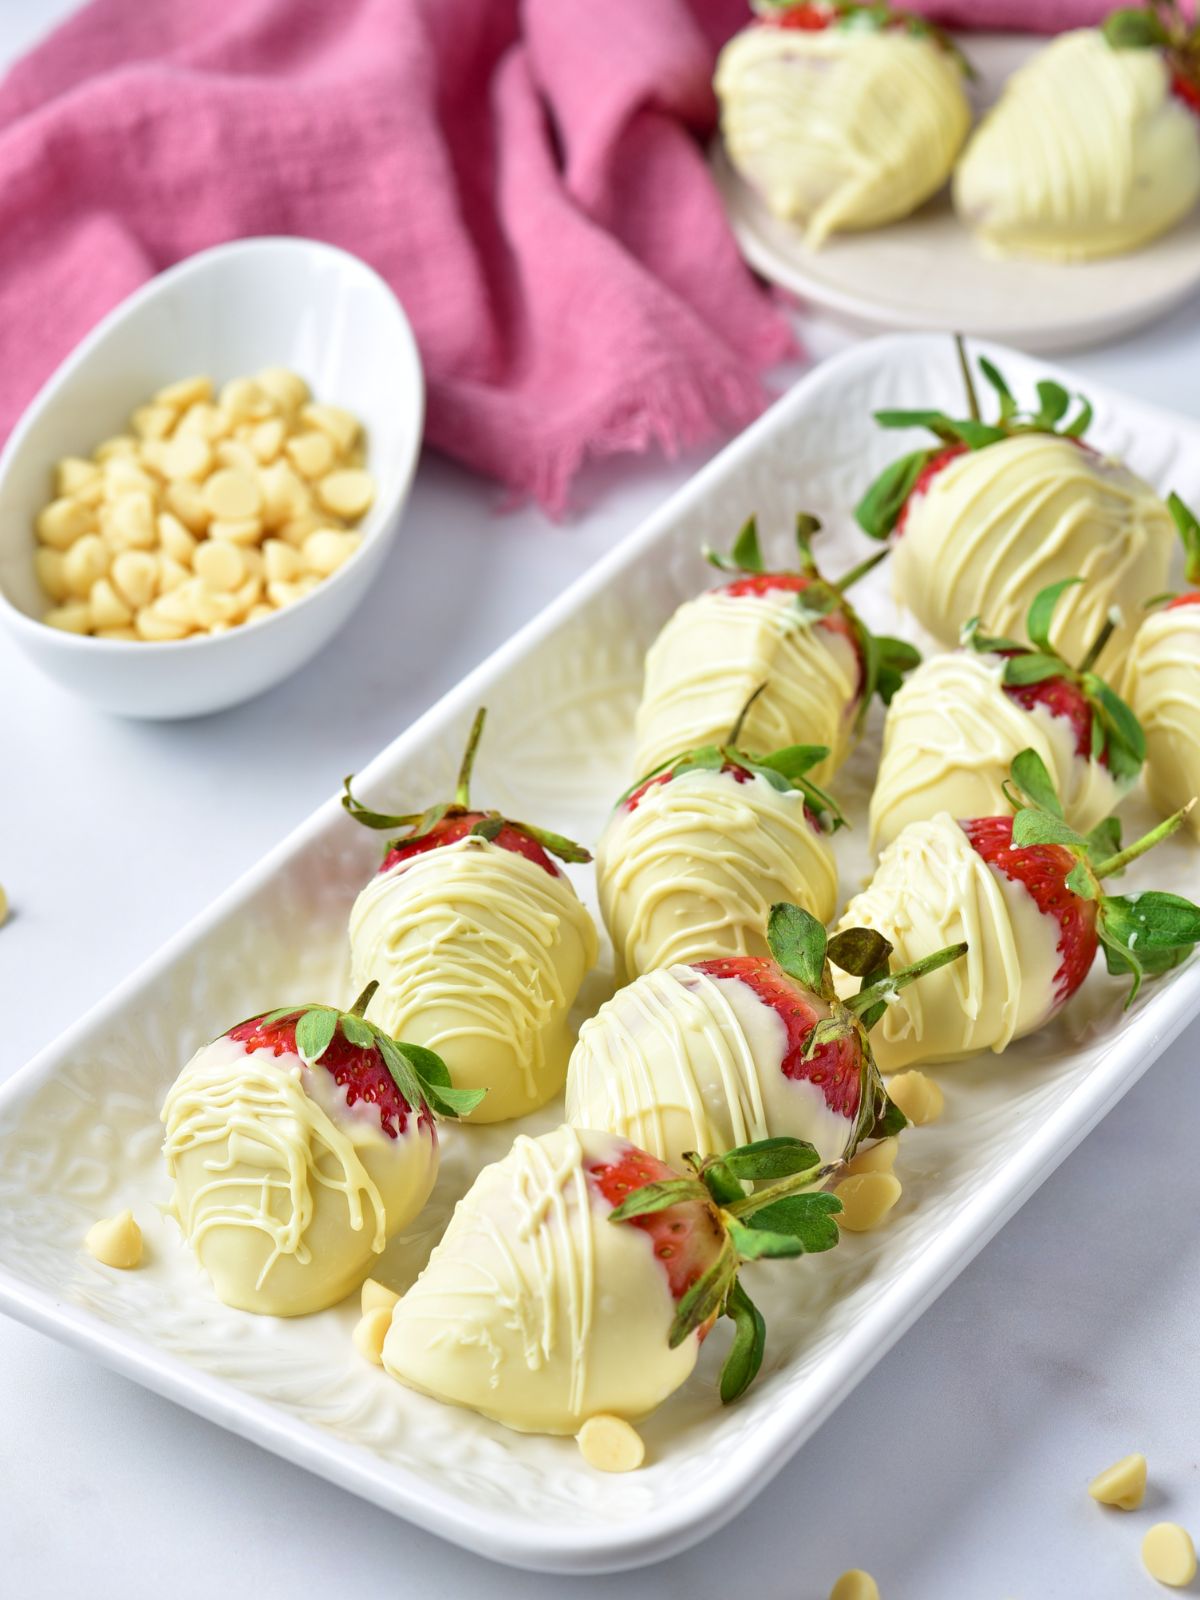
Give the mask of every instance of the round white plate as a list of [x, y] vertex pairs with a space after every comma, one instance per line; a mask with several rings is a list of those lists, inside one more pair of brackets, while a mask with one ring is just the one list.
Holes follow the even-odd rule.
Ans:
[[[902, 222], [868, 232], [834, 236], [818, 253], [807, 250], [797, 229], [771, 216], [757, 195], [732, 169], [718, 138], [711, 149], [712, 168], [741, 251], [753, 268], [770, 281], [863, 331], [953, 331], [1007, 342], [1035, 352], [1064, 351], [1108, 340], [1163, 315], [1200, 288], [1200, 209], [1166, 235], [1136, 253], [1090, 263], [1064, 265], [988, 258], [955, 216], [947, 190]], [[1015, 67], [1044, 42], [1030, 37], [979, 34], [963, 42], [979, 76], [974, 97], [980, 106], [990, 105]]]

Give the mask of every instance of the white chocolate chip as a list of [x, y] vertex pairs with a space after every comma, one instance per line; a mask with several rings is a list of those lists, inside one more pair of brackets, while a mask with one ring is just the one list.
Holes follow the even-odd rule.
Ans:
[[199, 432], [180, 433], [162, 446], [158, 456], [160, 469], [167, 478], [173, 481], [199, 482], [211, 468], [213, 452], [208, 439]]
[[159, 592], [164, 594], [170, 592], [191, 579], [193, 574], [190, 568], [166, 554], [161, 554], [159, 562], [159, 571], [158, 586]]
[[1147, 1464], [1145, 1456], [1140, 1453], [1132, 1453], [1118, 1461], [1095, 1477], [1089, 1485], [1089, 1495], [1099, 1503], [1128, 1511], [1139, 1509], [1144, 1499], [1147, 1481]]
[[268, 603], [260, 602], [249, 609], [245, 619], [246, 623], [256, 622], [275, 615], [275, 608]]
[[166, 405], [151, 403], [135, 410], [130, 419], [133, 430], [142, 440], [160, 440], [166, 438], [174, 427], [177, 419], [177, 414], [174, 408]]
[[250, 517], [238, 520], [228, 520], [216, 519], [209, 524], [209, 540], [223, 540], [243, 545], [257, 544], [262, 538], [264, 531], [260, 520], [256, 517]]
[[234, 439], [223, 441], [217, 445], [215, 455], [219, 466], [244, 473], [257, 481], [260, 464], [257, 458], [248, 445], [241, 441]]
[[172, 512], [161, 512], [157, 519], [158, 540], [164, 555], [182, 566], [190, 566], [197, 544], [196, 538]]
[[[265, 564], [265, 574], [268, 581], [290, 582], [299, 576], [303, 570], [303, 564], [298, 553], [290, 544], [278, 539], [270, 538], [265, 540], [261, 548]], [[52, 598], [62, 598], [53, 594]]]
[[828, 1600], [880, 1600], [880, 1592], [873, 1577], [861, 1569], [850, 1569], [842, 1574], [833, 1586]]
[[351, 532], [340, 532], [322, 528], [314, 532], [305, 539], [302, 549], [303, 562], [310, 571], [322, 576], [329, 576], [348, 559], [361, 545], [361, 536]]
[[202, 494], [198, 486], [189, 482], [171, 482], [167, 487], [164, 496], [165, 503], [169, 511], [193, 534], [202, 534], [206, 530], [211, 518]]
[[227, 540], [208, 540], [196, 549], [192, 568], [211, 590], [234, 591], [246, 578], [246, 563], [237, 545]]
[[93, 1257], [104, 1265], [125, 1270], [136, 1268], [142, 1260], [143, 1244], [141, 1230], [128, 1209], [115, 1216], [97, 1221], [88, 1231], [85, 1238], [86, 1248]]
[[98, 534], [85, 534], [68, 549], [62, 559], [62, 572], [71, 596], [77, 599], [86, 599], [90, 595], [93, 584], [108, 572], [112, 558], [111, 548]]
[[272, 418], [255, 425], [249, 436], [249, 447], [255, 458], [260, 464], [268, 464], [276, 460], [283, 447], [286, 434], [286, 427], [282, 418]]
[[115, 505], [129, 494], [140, 493], [153, 501], [158, 491], [158, 486], [154, 478], [142, 468], [138, 460], [117, 457], [104, 464], [104, 484], [105, 498], [110, 505]]
[[374, 1310], [384, 1309], [390, 1312], [400, 1297], [397, 1293], [373, 1278], [369, 1278], [364, 1281], [361, 1291], [361, 1311], [364, 1316]]
[[374, 481], [369, 473], [353, 469], [342, 469], [328, 474], [317, 483], [316, 490], [318, 500], [323, 507], [336, 515], [350, 519], [358, 519], [368, 510], [374, 498]]
[[259, 472], [259, 482], [263, 500], [262, 515], [265, 525], [273, 531], [310, 505], [311, 497], [307, 488], [285, 460], [277, 460]]
[[1197, 1571], [1197, 1562], [1193, 1542], [1189, 1534], [1178, 1524], [1163, 1521], [1151, 1527], [1144, 1537], [1141, 1549], [1143, 1562], [1149, 1574], [1158, 1582], [1169, 1587], [1183, 1588], [1191, 1583]]
[[97, 631], [128, 627], [133, 619], [133, 610], [118, 593], [108, 577], [100, 577], [92, 585], [89, 596], [89, 602], [93, 623]]
[[136, 611], [147, 605], [156, 593], [159, 577], [159, 564], [155, 556], [143, 551], [125, 551], [115, 557], [111, 570], [111, 578], [115, 587], [126, 602]]
[[576, 1436], [581, 1453], [589, 1465], [598, 1470], [608, 1472], [625, 1472], [637, 1469], [644, 1462], [645, 1448], [641, 1436], [628, 1422], [618, 1417], [602, 1413], [587, 1419]]
[[242, 377], [233, 379], [226, 383], [220, 392], [219, 403], [222, 410], [235, 421], [239, 421], [261, 415], [267, 398], [266, 392], [251, 378]]
[[136, 457], [138, 450], [138, 442], [134, 437], [127, 435], [118, 435], [102, 441], [93, 452], [94, 460], [106, 463], [113, 458], [121, 456]]
[[90, 608], [87, 603], [78, 601], [48, 610], [44, 615], [43, 620], [46, 624], [57, 629], [78, 634], [86, 634], [90, 632], [92, 624]]
[[231, 430], [230, 419], [214, 405], [206, 402], [199, 402], [189, 407], [180, 420], [176, 434], [197, 434], [212, 443], [228, 436]]
[[842, 1228], [857, 1232], [869, 1231], [883, 1222], [900, 1198], [902, 1191], [901, 1183], [891, 1174], [884, 1172], [869, 1172], [845, 1178], [835, 1186], [834, 1193], [842, 1203], [843, 1211], [835, 1215], [835, 1220]]
[[306, 479], [318, 479], [329, 473], [334, 464], [334, 446], [327, 435], [316, 430], [311, 430], [291, 436], [285, 446], [285, 452], [297, 471]]
[[148, 494], [134, 491], [127, 494], [113, 506], [106, 524], [106, 536], [116, 548], [124, 550], [152, 550], [158, 541], [153, 502]]
[[300, 412], [300, 420], [309, 426], [327, 434], [339, 455], [344, 455], [353, 446], [360, 432], [360, 424], [357, 418], [342, 408], [326, 404], [308, 404]]
[[923, 1126], [938, 1120], [944, 1112], [944, 1095], [939, 1085], [920, 1070], [910, 1070], [887, 1079], [886, 1086], [889, 1097], [913, 1126]]
[[391, 1307], [379, 1306], [362, 1314], [354, 1329], [352, 1337], [353, 1343], [358, 1352], [375, 1365], [382, 1365], [382, 1350], [391, 1322]]
[[169, 619], [161, 614], [158, 609], [161, 601], [156, 601], [136, 612], [135, 627], [139, 638], [151, 642], [172, 642], [185, 638], [191, 630], [189, 626]]
[[291, 414], [299, 410], [309, 398], [310, 391], [304, 379], [296, 373], [281, 367], [272, 367], [261, 370], [256, 376], [257, 385], [274, 399], [283, 412]]
[[56, 488], [58, 496], [68, 496], [77, 495], [80, 491], [100, 482], [100, 470], [95, 463], [79, 457], [67, 457], [58, 462], [55, 476]]
[[256, 475], [248, 471], [241, 471], [235, 468], [223, 468], [212, 474], [204, 485], [203, 492], [205, 503], [214, 519], [233, 521], [257, 517], [262, 505], [262, 493]]
[[891, 1172], [894, 1166], [898, 1149], [898, 1139], [893, 1135], [859, 1150], [847, 1165], [846, 1172], [847, 1176], [854, 1176], [869, 1172]]
[[39, 514], [36, 521], [36, 530], [42, 542], [56, 549], [65, 550], [77, 539], [94, 529], [95, 523], [91, 511], [73, 499], [61, 498], [51, 501]]
[[178, 412], [186, 409], [194, 404], [210, 401], [213, 395], [213, 385], [211, 379], [206, 376], [194, 376], [173, 383], [159, 390], [154, 397], [157, 403], [169, 407]]
[[63, 570], [64, 556], [62, 552], [50, 547], [38, 548], [35, 554], [35, 568], [38, 580], [43, 590], [51, 600], [58, 602], [64, 601], [68, 595], [67, 581]]

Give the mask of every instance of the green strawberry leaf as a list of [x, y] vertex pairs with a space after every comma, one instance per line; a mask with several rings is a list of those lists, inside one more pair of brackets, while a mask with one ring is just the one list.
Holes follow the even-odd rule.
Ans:
[[1017, 412], [1018, 408], [1016, 400], [1006, 381], [995, 366], [985, 357], [979, 357], [978, 364], [981, 373], [996, 393], [999, 401], [1000, 419], [1002, 423], [1009, 421]]
[[784, 1178], [809, 1170], [820, 1163], [819, 1153], [810, 1143], [787, 1136], [774, 1136], [729, 1150], [721, 1158], [721, 1163], [735, 1179], [753, 1181]]
[[1169, 35], [1161, 20], [1150, 10], [1123, 8], [1110, 13], [1101, 24], [1101, 32], [1112, 49], [1139, 49], [1161, 47], [1168, 43]]
[[1070, 404], [1069, 392], [1056, 382], [1049, 380], [1037, 382], [1036, 389], [1039, 401], [1039, 409], [1033, 420], [1048, 431], [1053, 431], [1056, 424], [1065, 416]]
[[1063, 675], [1063, 662], [1059, 657], [1027, 651], [1006, 659], [1002, 681], [1011, 686], [1024, 686]]
[[[1026, 626], [1029, 639], [1038, 650], [1046, 655], [1057, 658], [1057, 653], [1050, 641], [1050, 630], [1057, 602], [1065, 590], [1083, 582], [1081, 577], [1068, 577], [1045, 587], [1035, 596], [1028, 613]], [[1061, 657], [1059, 663], [1061, 671]]]
[[1026, 808], [1019, 811], [1013, 820], [1012, 839], [1013, 845], [1022, 848], [1033, 845], [1059, 844], [1076, 851], [1086, 851], [1086, 840], [1060, 817], [1048, 814], [1043, 811]]
[[783, 970], [816, 993], [823, 992], [827, 937], [825, 929], [817, 919], [800, 907], [786, 902], [779, 902], [772, 906], [769, 914], [767, 938], [770, 951]]
[[1121, 850], [1122, 831], [1120, 820], [1113, 816], [1102, 821], [1086, 835], [1085, 846], [1089, 859], [1096, 863], [1107, 860]]
[[735, 1279], [726, 1297], [723, 1311], [735, 1324], [734, 1338], [720, 1376], [720, 1395], [723, 1403], [728, 1404], [738, 1399], [750, 1385], [760, 1370], [765, 1350], [765, 1321], [742, 1287], [739, 1279]]
[[927, 448], [902, 456], [883, 469], [860, 500], [853, 513], [858, 524], [870, 537], [882, 540], [890, 535], [916, 483], [935, 451]]
[[729, 555], [725, 556], [706, 546], [702, 554], [709, 563], [720, 570], [732, 573], [742, 572], [760, 574], [766, 570], [759, 541], [756, 518], [752, 516], [742, 525]]
[[1047, 814], [1061, 819], [1065, 814], [1052, 779], [1041, 757], [1030, 747], [1019, 753], [1012, 761], [1011, 772], [1013, 781], [1036, 808]]
[[668, 1337], [669, 1348], [676, 1348], [720, 1310], [737, 1273], [737, 1257], [728, 1236], [717, 1257], [700, 1277], [678, 1301]]
[[472, 1089], [462, 1089], [450, 1087], [430, 1087], [425, 1090], [425, 1100], [430, 1109], [440, 1117], [452, 1119], [466, 1116], [480, 1104], [488, 1092], [486, 1088]]
[[1177, 493], [1171, 492], [1167, 500], [1168, 508], [1179, 532], [1185, 550], [1185, 576], [1188, 582], [1194, 585], [1200, 583], [1200, 522]]
[[296, 1025], [296, 1044], [298, 1053], [308, 1064], [315, 1064], [331, 1043], [337, 1031], [339, 1016], [332, 1008], [315, 1007], [304, 1012]]
[[819, 1191], [787, 1196], [764, 1206], [745, 1220], [749, 1229], [794, 1239], [801, 1248], [790, 1253], [820, 1253], [835, 1247], [839, 1241], [839, 1230], [834, 1218], [842, 1209], [842, 1204], [834, 1195]]
[[808, 1253], [803, 1239], [797, 1234], [771, 1231], [764, 1226], [744, 1224], [731, 1218], [727, 1223], [728, 1235], [739, 1258], [746, 1261], [787, 1258]]
[[862, 978], [880, 968], [886, 972], [893, 947], [889, 940], [876, 930], [862, 927], [853, 927], [835, 934], [829, 939], [826, 954], [829, 961], [843, 971]]

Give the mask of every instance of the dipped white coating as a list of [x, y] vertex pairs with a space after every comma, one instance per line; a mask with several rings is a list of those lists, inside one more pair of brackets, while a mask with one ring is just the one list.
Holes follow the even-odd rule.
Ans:
[[767, 955], [765, 931], [771, 905], [781, 900], [799, 904], [825, 923], [836, 907], [837, 867], [829, 840], [812, 825], [799, 790], [781, 791], [761, 775], [740, 779], [732, 772], [695, 769], [647, 789], [632, 808], [619, 804], [596, 848], [596, 873], [601, 909], [624, 977], [634, 977], [650, 969], [725, 954]]
[[[1173, 812], [1200, 795], [1200, 604], [1190, 603], [1154, 613], [1145, 619], [1136, 637], [1130, 660], [1128, 684], [1132, 708], [1142, 724], [1147, 740], [1146, 783], [1152, 803], [1164, 813]], [[1194, 808], [1188, 819], [1193, 831], [1200, 831], [1200, 806]]]

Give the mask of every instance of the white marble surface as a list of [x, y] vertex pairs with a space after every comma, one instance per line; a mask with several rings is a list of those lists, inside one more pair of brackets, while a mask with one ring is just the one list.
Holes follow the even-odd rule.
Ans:
[[[106, 1600], [270, 1597], [343, 1588], [356, 1596], [639, 1597], [656, 1600], [750, 1589], [763, 1600], [823, 1600], [840, 1570], [858, 1564], [876, 1573], [885, 1600], [1127, 1600], [1155, 1589], [1138, 1564], [1139, 1535], [1160, 1516], [1200, 1529], [1200, 1316], [1200, 1172], [1192, 1145], [1200, 1111], [1194, 1044], [1183, 1039], [877, 1368], [788, 1470], [716, 1540], [636, 1576], [579, 1580], [528, 1577], [463, 1554], [244, 1443], [24, 1328], [0, 1319], [0, 1595], [49, 1600], [83, 1589]], [[556, 527], [531, 510], [498, 518], [491, 490], [445, 462], [427, 457], [386, 579], [353, 626], [299, 677], [265, 698], [220, 717], [167, 727], [100, 719], [35, 677], [7, 640], [0, 639], [0, 871], [15, 909], [0, 937], [0, 993], [5, 999], [0, 1076], [16, 1068], [211, 898], [389, 738], [665, 497], [698, 463], [625, 462], [588, 474], [580, 515]], [[1200, 305], [1117, 346], [1074, 358], [1078, 371], [1200, 415]], [[1101, 1512], [1084, 1494], [1090, 1474], [1134, 1447], [1149, 1454], [1154, 1496], [1140, 1516]], [[0, 59], [8, 59], [69, 6], [62, 0], [0, 0]], [[845, 342], [836, 330], [808, 323], [804, 335], [817, 355]]]

